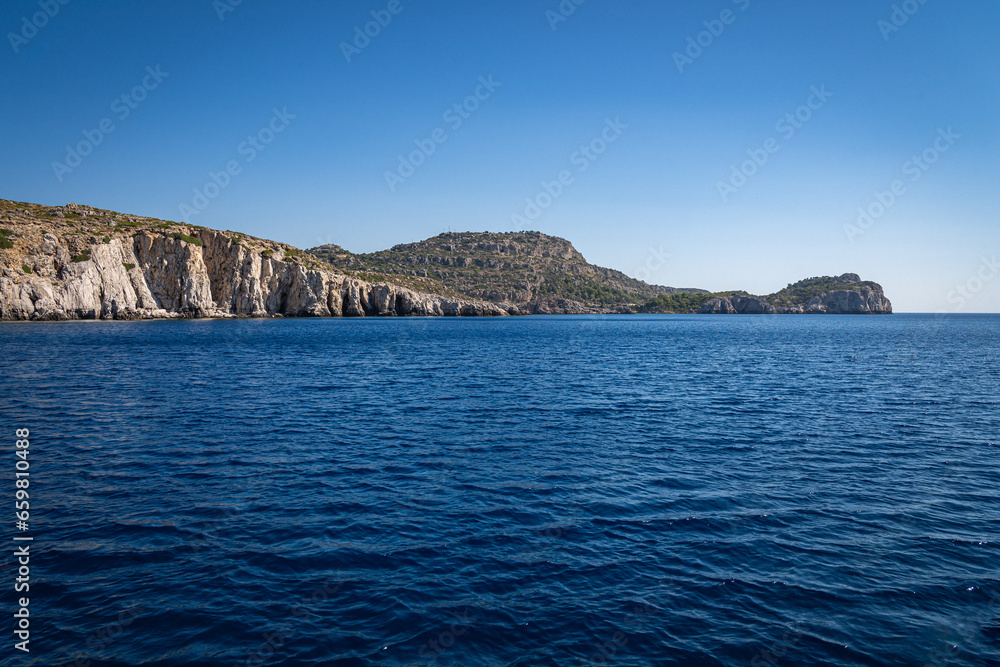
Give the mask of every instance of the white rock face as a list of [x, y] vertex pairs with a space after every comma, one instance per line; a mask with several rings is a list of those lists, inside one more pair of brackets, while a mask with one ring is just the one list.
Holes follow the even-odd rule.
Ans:
[[139, 319], [182, 317], [258, 317], [277, 316], [314, 317], [422, 315], [426, 316], [459, 315], [498, 316], [516, 314], [516, 310], [485, 302], [458, 300], [417, 292], [392, 284], [372, 284], [323, 270], [312, 270], [247, 247], [221, 233], [205, 229], [199, 234], [204, 246], [149, 232], [90, 246], [73, 261], [69, 240], [45, 233], [40, 244], [30, 249], [23, 262], [32, 273], [4, 265], [0, 271], [0, 320]]

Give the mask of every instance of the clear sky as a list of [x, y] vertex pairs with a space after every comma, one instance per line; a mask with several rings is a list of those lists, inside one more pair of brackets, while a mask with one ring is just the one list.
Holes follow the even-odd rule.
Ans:
[[447, 232], [531, 229], [568, 238], [591, 261], [664, 285], [771, 292], [803, 277], [854, 272], [883, 284], [897, 311], [1000, 312], [1000, 90], [1000, 4], [993, 0], [810, 0], [630, 0], [513, 0], [463, 3], [438, 0], [307, 1], [217, 0], [6, 0], [0, 9], [2, 86], [0, 197], [48, 204], [79, 203], [254, 234], [305, 247], [331, 242], [362, 253]]

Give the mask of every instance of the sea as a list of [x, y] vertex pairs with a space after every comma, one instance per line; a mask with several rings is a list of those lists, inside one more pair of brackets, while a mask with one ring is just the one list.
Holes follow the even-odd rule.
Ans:
[[[3, 563], [3, 665], [589, 666], [1000, 665], [1000, 315], [901, 315], [886, 316], [540, 316], [516, 318], [400, 318], [11, 323], [0, 324], [0, 422], [7, 514]], [[29, 479], [30, 521], [15, 524], [15, 479]], [[16, 648], [21, 597], [28, 599], [29, 653]], [[28, 591], [14, 592], [25, 544], [30, 552]], [[29, 431], [28, 469], [18, 463], [17, 428]]]

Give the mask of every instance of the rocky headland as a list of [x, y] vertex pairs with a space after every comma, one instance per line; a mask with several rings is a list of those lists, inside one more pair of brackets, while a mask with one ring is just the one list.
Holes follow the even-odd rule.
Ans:
[[881, 286], [875, 283], [862, 281], [857, 274], [844, 274], [835, 278], [828, 277], [814, 278], [791, 285], [786, 290], [793, 291], [797, 288], [807, 286], [814, 281], [824, 284], [815, 293], [804, 298], [784, 298], [782, 293], [765, 297], [740, 294], [712, 297], [699, 308], [698, 312], [704, 314], [892, 314], [891, 302], [885, 297]]
[[862, 280], [857, 274], [849, 273], [834, 277], [819, 277], [807, 279], [789, 285], [781, 291], [765, 296], [752, 295], [745, 292], [731, 292], [690, 296], [680, 295], [661, 296], [644, 305], [641, 312], [654, 313], [744, 314], [892, 314], [892, 306], [879, 284]]

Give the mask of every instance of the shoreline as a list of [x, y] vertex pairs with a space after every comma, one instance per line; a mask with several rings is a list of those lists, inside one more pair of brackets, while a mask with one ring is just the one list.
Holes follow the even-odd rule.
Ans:
[[342, 321], [471, 320], [519, 320], [543, 318], [610, 318], [615, 317], [642, 318], [696, 317], [705, 319], [752, 318], [812, 318], [835, 317], [862, 318], [894, 315], [907, 316], [922, 315], [939, 317], [946, 316], [981, 316], [1000, 315], [996, 313], [915, 313], [734, 313], [720, 317], [720, 313], [528, 313], [512, 315], [381, 315], [355, 316], [289, 316], [277, 314], [266, 316], [244, 316], [240, 315], [203, 317], [182, 315], [175, 315], [158, 317], [110, 318], [90, 317], [86, 318], [18, 319], [0, 319], [0, 324], [116, 323], [139, 322], [207, 322], [252, 321], [262, 322], [275, 321]]

